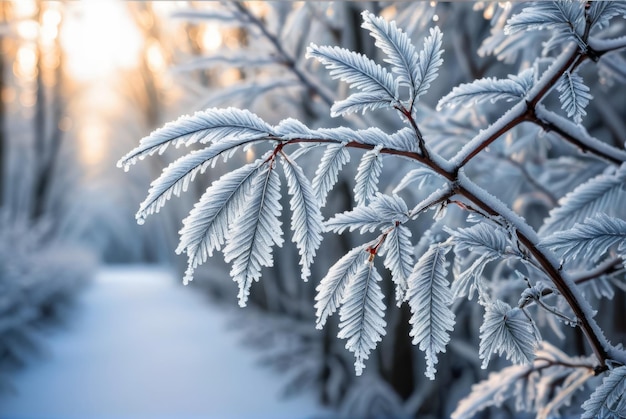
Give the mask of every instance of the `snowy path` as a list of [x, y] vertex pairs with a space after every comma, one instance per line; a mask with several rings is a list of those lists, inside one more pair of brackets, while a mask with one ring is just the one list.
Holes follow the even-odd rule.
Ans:
[[45, 357], [12, 378], [18, 395], [0, 395], [0, 418], [277, 418], [293, 419], [314, 417], [323, 413], [311, 394], [285, 400], [278, 400], [284, 381], [281, 376], [256, 365], [253, 351], [243, 348], [238, 342], [239, 336], [226, 330], [228, 318], [219, 310], [210, 306], [202, 296], [176, 282], [169, 273], [151, 268], [107, 268], [98, 275], [92, 285], [80, 296], [80, 305], [68, 327], [52, 334]]

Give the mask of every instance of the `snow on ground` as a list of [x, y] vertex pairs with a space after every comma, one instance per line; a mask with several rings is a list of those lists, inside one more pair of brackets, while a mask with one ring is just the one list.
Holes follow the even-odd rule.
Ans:
[[45, 356], [14, 376], [12, 381], [18, 394], [0, 394], [0, 418], [267, 418], [313, 418], [324, 414], [311, 393], [287, 400], [279, 398], [285, 378], [257, 364], [254, 351], [240, 346], [241, 335], [227, 331], [228, 316], [222, 311], [209, 305], [205, 298], [175, 280], [170, 272], [153, 268], [124, 268], [105, 268], [82, 295], [68, 327], [51, 334]]

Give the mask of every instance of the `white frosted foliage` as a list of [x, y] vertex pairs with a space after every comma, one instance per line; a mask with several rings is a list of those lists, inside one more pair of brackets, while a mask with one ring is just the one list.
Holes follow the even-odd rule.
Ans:
[[383, 280], [371, 261], [360, 265], [348, 284], [345, 292], [340, 310], [340, 320], [338, 337], [347, 340], [345, 348], [354, 353], [355, 359], [355, 369], [356, 375], [361, 375], [365, 366], [365, 362], [368, 358], [370, 353], [385, 334], [386, 323], [384, 319], [385, 306], [383, 302], [384, 296], [378, 283]]

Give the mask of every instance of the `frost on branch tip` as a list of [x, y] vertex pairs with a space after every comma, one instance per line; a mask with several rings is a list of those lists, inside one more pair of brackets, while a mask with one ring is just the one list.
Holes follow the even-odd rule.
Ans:
[[189, 145], [196, 143], [206, 143], [235, 138], [242, 140], [247, 139], [260, 139], [273, 133], [271, 126], [250, 111], [233, 108], [220, 109], [212, 108], [204, 111], [199, 111], [192, 115], [181, 116], [176, 121], [170, 122], [140, 140], [139, 146], [132, 150], [118, 161], [117, 166], [122, 167], [126, 170], [137, 161], [155, 153], [162, 154], [171, 145], [178, 147], [182, 144]]

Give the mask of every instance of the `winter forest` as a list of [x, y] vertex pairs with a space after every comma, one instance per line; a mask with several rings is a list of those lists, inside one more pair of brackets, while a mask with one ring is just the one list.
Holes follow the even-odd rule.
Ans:
[[0, 6], [0, 418], [450, 418], [626, 418], [626, 68], [626, 1], [402, 1], [268, 2], [4, 0]]

